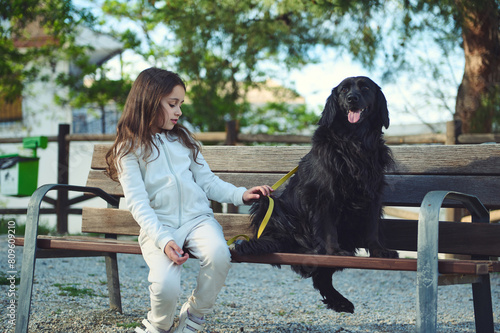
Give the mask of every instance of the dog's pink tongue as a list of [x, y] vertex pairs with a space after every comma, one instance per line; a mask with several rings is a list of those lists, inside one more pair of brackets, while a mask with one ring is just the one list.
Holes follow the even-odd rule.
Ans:
[[351, 123], [355, 123], [359, 121], [361, 112], [359, 111], [351, 111], [351, 109], [348, 113], [348, 121]]

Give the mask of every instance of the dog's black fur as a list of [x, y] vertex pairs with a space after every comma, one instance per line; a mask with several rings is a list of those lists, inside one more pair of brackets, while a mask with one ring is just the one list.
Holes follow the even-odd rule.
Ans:
[[[391, 153], [382, 137], [382, 126], [389, 128], [389, 118], [386, 99], [377, 84], [367, 77], [351, 77], [344, 80], [332, 90], [312, 139], [312, 150], [301, 159], [298, 170], [281, 193], [275, 193], [275, 208], [267, 226], [261, 237], [241, 243], [235, 248], [239, 254], [259, 254], [282, 252], [339, 255], [354, 255], [360, 243], [369, 250], [370, 256], [383, 257], [397, 257], [397, 252], [383, 249], [379, 241], [380, 235], [378, 223], [382, 214], [381, 197], [384, 184], [384, 171], [392, 165]], [[332, 287], [332, 274], [342, 268], [323, 268], [305, 264], [300, 266], [293, 266], [292, 269], [303, 277], [312, 277], [314, 287], [319, 290], [327, 307], [339, 312], [354, 312], [353, 304]], [[267, 210], [270, 201], [265, 197], [252, 205], [252, 225], [256, 233]]]

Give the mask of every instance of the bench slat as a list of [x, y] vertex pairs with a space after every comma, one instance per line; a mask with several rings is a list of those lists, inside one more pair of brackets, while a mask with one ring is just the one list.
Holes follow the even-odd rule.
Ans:
[[[397, 259], [377, 258], [342, 256], [315, 255], [307, 254], [278, 253], [268, 254], [264, 256], [253, 256], [247, 255], [241, 256], [232, 251], [233, 260], [237, 262], [244, 262], [274, 264], [281, 264], [315, 266], [333, 267], [356, 268], [365, 269], [388, 270], [417, 271], [417, 259]], [[448, 274], [461, 272], [461, 274], [486, 274], [500, 269], [500, 262], [488, 261], [479, 262], [450, 260], [443, 259], [438, 261], [438, 271], [443, 274]]]
[[123, 197], [123, 191], [121, 186], [119, 182], [116, 182], [112, 180], [105, 174], [104, 170], [92, 170], [91, 168], [87, 179], [86, 186], [95, 187], [100, 188], [109, 194]]
[[[427, 146], [391, 146], [396, 163], [396, 169], [389, 172], [393, 174], [459, 174], [482, 175], [498, 175], [500, 171], [500, 145], [455, 145], [449, 146], [445, 145]], [[248, 146], [205, 146], [202, 152], [213, 171], [222, 172], [271, 172], [286, 173], [295, 167], [302, 157], [310, 150], [310, 146], [290, 147]], [[92, 164], [92, 169], [104, 169], [106, 165], [104, 157], [110, 146], [109, 144], [97, 144], [94, 149]], [[227, 159], [220, 158], [227, 155]], [[288, 159], [283, 159], [284, 154]]]
[[[135, 241], [112, 240], [95, 237], [84, 237], [80, 238], [76, 237], [60, 237], [38, 236], [37, 241], [37, 247], [40, 249], [52, 249], [78, 251], [89, 251], [93, 253], [97, 252], [104, 253], [118, 253], [137, 254], [141, 254], [140, 245]], [[19, 240], [16, 239], [19, 245], [24, 245], [24, 239], [19, 237]]]
[[[439, 237], [439, 251], [443, 253], [468, 254], [500, 256], [500, 248], [497, 243], [500, 238], [500, 224], [477, 224], [454, 222], [440, 222]], [[111, 233], [122, 235], [139, 235], [139, 227], [128, 210], [119, 209], [98, 208], [85, 207], [82, 213], [82, 232]], [[386, 235], [385, 245], [389, 248], [397, 250], [416, 251], [417, 247], [417, 221], [409, 220], [385, 219], [381, 221], [381, 225]], [[226, 240], [240, 234], [252, 235], [249, 225], [249, 214], [215, 214], [216, 218], [223, 227]]]
[[91, 164], [91, 169], [105, 169], [107, 166], [105, 158], [105, 156], [109, 149], [111, 148], [112, 144], [105, 143], [107, 144], [95, 144], [94, 147]]
[[[429, 192], [435, 190], [444, 190], [461, 192], [477, 196], [486, 207], [490, 209], [495, 209], [500, 208], [500, 198], [499, 194], [500, 184], [500, 176], [447, 176], [425, 175], [386, 175], [387, 185], [384, 192], [382, 202], [387, 206], [400, 206], [419, 207], [425, 195]], [[260, 174], [250, 173], [246, 174], [228, 173], [216, 173], [220, 178], [238, 186], [243, 186], [249, 188], [261, 184], [267, 184], [272, 185], [285, 174]], [[446, 201], [443, 206], [446, 207], [461, 207], [459, 203], [452, 201]]]
[[[202, 150], [203, 155], [212, 169], [216, 171], [230, 172], [234, 171], [243, 172], [251, 172], [255, 171], [262, 172], [280, 172], [285, 173], [294, 168], [300, 159], [310, 150], [310, 146], [298, 147], [273, 147], [250, 147], [240, 146], [236, 147], [226, 146], [219, 147], [215, 146], [205, 146]], [[94, 151], [91, 166], [92, 169], [106, 169], [106, 165], [105, 156], [111, 145], [107, 144], [98, 144], [94, 146]], [[281, 153], [283, 148], [287, 150], [287, 160], [283, 160]], [[228, 159], [221, 159], [221, 156], [228, 156]]]
[[120, 235], [139, 235], [140, 228], [136, 221], [133, 218], [131, 214], [128, 210], [107, 208], [84, 207], [82, 210], [82, 232], [87, 233], [108, 233]]
[[[417, 271], [417, 263], [416, 259], [397, 259], [375, 258], [343, 256], [310, 255], [286, 253], [276, 253], [259, 256], [241, 256], [233, 252], [232, 253], [233, 260], [237, 262], [243, 262], [269, 264], [298, 265], [351, 268], [384, 270]], [[141, 254], [140, 248], [137, 242], [88, 237], [61, 237], [39, 236], [37, 240], [37, 246], [41, 249], [56, 249], [63, 250], [70, 249], [74, 251], [82, 251], [136, 254]], [[489, 272], [496, 272], [500, 271], [500, 262], [486, 261], [448, 260], [444, 259], [438, 261], [438, 269], [441, 274], [486, 274]], [[24, 239], [18, 239], [19, 245], [22, 245]]]
[[[489, 209], [496, 209], [500, 208], [500, 176], [465, 176], [423, 175], [387, 175], [386, 178], [387, 185], [384, 190], [383, 199], [383, 203], [388, 206], [414, 206], [419, 207], [425, 195], [431, 191], [438, 190], [455, 191], [477, 196], [482, 203]], [[462, 207], [457, 202], [451, 201], [445, 201], [443, 207]]]
[[[451, 174], [492, 175], [500, 173], [500, 145], [468, 145], [446, 146], [397, 146], [391, 147], [396, 163], [396, 169], [388, 172], [394, 174]], [[235, 171], [244, 172], [287, 172], [297, 165], [298, 161], [309, 151], [310, 147], [230, 147], [211, 146], [204, 148], [203, 153], [208, 163], [214, 171], [231, 172]], [[225, 160], [220, 157], [225, 155], [229, 157]], [[285, 154], [286, 160], [282, 159]]]
[[487, 144], [485, 145], [442, 145], [430, 146], [426, 145], [404, 146], [395, 146], [391, 147], [397, 166], [395, 171], [390, 173], [401, 174], [434, 174], [457, 175], [461, 174], [478, 175], [500, 175], [500, 144]]
[[[500, 176], [447, 176], [425, 175], [386, 175], [387, 185], [384, 192], [383, 203], [388, 206], [420, 206], [425, 194], [433, 190], [448, 190], [461, 192], [477, 196], [486, 207], [490, 209], [496, 209], [500, 208], [500, 197], [498, 194], [500, 186]], [[263, 174], [253, 173], [237, 174], [239, 173], [216, 173], [220, 178], [237, 186], [242, 186], [249, 188], [261, 184], [267, 184], [272, 185], [282, 177], [285, 173], [267, 173]], [[99, 187], [108, 193], [114, 195], [123, 196], [123, 192], [120, 184], [109, 179], [102, 170], [90, 170], [87, 182], [87, 186]], [[456, 207], [457, 203], [449, 201], [443, 206], [448, 207]]]
[[[495, 256], [500, 256], [500, 246], [498, 246], [500, 237], [500, 224], [496, 223], [481, 223], [453, 222], [441, 221], [439, 225], [439, 253], [466, 254]], [[417, 251], [417, 235], [418, 221], [413, 220], [385, 219], [381, 221], [381, 227], [384, 231], [385, 235], [385, 241], [383, 242], [387, 248], [399, 250], [413, 251]]]
[[[82, 211], [82, 232], [89, 233], [111, 233], [119, 235], [139, 235], [140, 228], [133, 218], [131, 214], [128, 210], [120, 209], [84, 207]], [[243, 234], [251, 235], [251, 231], [249, 227], [249, 215], [243, 214], [220, 214], [215, 214], [216, 218], [223, 227], [226, 240], [238, 235]]]
[[[247, 173], [243, 174], [233, 173], [216, 173], [220, 178], [237, 186], [243, 186], [249, 188], [257, 185], [264, 184], [272, 185], [282, 177], [286, 173]], [[113, 181], [106, 176], [103, 170], [90, 170], [86, 185], [87, 186], [98, 187], [112, 195], [123, 196], [123, 191], [119, 183]]]

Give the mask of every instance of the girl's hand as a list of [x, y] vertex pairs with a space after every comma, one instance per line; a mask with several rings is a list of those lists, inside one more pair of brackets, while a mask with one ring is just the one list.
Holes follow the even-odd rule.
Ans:
[[269, 196], [274, 190], [270, 186], [266, 185], [261, 185], [263, 186], [259, 186], [253, 187], [244, 192], [243, 197], [243, 202], [246, 204], [250, 204], [252, 201], [257, 200], [261, 197], [261, 195], [265, 196]]
[[184, 252], [175, 242], [176, 241], [170, 240], [167, 244], [164, 249], [164, 252], [170, 260], [171, 259], [176, 265], [181, 265], [186, 262], [189, 257], [189, 254]]

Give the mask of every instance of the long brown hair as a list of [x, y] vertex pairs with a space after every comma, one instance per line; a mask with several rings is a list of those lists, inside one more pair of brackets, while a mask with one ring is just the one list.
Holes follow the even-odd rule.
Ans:
[[[106, 170], [107, 175], [113, 180], [118, 181], [117, 168], [120, 159], [138, 148], [143, 148], [143, 159], [146, 160], [151, 156], [153, 147], [159, 152], [159, 149], [153, 141], [154, 131], [157, 127], [158, 121], [163, 115], [161, 103], [161, 99], [171, 93], [176, 86], [180, 85], [186, 90], [185, 83], [176, 73], [157, 68], [150, 68], [141, 72], [133, 84], [126, 101], [123, 112], [117, 126], [117, 135], [114, 143], [106, 155], [106, 161], [108, 166]], [[180, 124], [176, 124], [168, 133], [177, 138], [183, 145], [192, 150], [195, 162], [200, 149], [200, 143], [195, 140], [189, 130]]]

